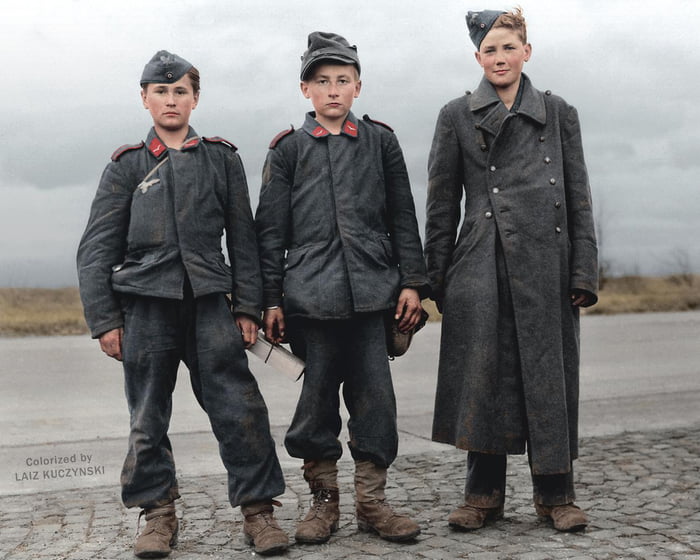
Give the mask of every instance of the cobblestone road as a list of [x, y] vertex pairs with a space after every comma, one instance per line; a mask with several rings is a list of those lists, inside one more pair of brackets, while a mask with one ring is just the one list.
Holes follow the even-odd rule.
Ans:
[[[673, 560], [700, 559], [700, 425], [687, 430], [635, 433], [581, 440], [581, 457], [576, 464], [578, 503], [588, 512], [592, 522], [584, 534], [561, 534], [536, 517], [531, 502], [531, 489], [525, 457], [512, 457], [509, 467], [505, 518], [475, 533], [461, 533], [450, 530], [445, 520], [450, 510], [459, 503], [464, 480], [465, 453], [446, 447], [442, 452], [399, 457], [390, 470], [390, 484], [387, 493], [392, 503], [418, 520], [423, 534], [413, 544], [392, 544], [358, 531], [354, 521], [352, 497], [352, 473], [347, 472], [350, 462], [341, 463], [341, 527], [327, 544], [316, 546], [291, 545], [284, 558], [311, 560], [362, 559], [438, 559], [469, 558], [474, 560], [519, 559], [528, 560], [589, 559], [593, 560], [658, 559]], [[134, 559], [131, 548], [136, 528], [137, 511], [122, 508], [116, 485], [111, 487], [0, 497], [0, 558], [23, 560]], [[178, 502], [178, 514], [182, 516], [180, 543], [170, 558], [182, 560], [248, 558], [257, 557], [241, 538], [241, 516], [227, 504], [224, 474], [180, 479], [182, 498]], [[277, 515], [284, 529], [293, 535], [295, 522], [308, 504], [309, 496], [299, 469], [285, 469], [288, 487]]]

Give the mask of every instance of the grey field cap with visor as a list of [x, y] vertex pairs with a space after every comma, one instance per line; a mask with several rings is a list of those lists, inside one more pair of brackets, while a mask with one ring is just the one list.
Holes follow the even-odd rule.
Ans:
[[481, 43], [492, 27], [500, 15], [507, 13], [503, 11], [486, 10], [477, 12], [468, 11], [466, 19], [470, 37], [475, 46], [479, 49]]
[[141, 78], [140, 85], [159, 83], [165, 83], [169, 84], [174, 83], [181, 79], [193, 66], [193, 65], [181, 57], [165, 50], [159, 50], [145, 66]]
[[308, 47], [300, 59], [302, 60], [300, 77], [302, 81], [307, 79], [312, 66], [321, 61], [325, 60], [354, 65], [360, 74], [360, 64], [356, 46], [349, 44], [347, 40], [343, 37], [334, 33], [316, 31], [309, 34], [308, 39]]

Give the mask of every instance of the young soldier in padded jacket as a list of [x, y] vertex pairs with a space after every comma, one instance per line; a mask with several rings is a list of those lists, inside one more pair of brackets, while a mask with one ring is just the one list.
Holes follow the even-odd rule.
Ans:
[[301, 91], [314, 107], [299, 130], [287, 130], [272, 141], [263, 172], [263, 181], [256, 218], [264, 287], [264, 326], [266, 337], [277, 343], [287, 336], [296, 352], [302, 353], [307, 362], [302, 391], [285, 443], [289, 454], [304, 460], [304, 474], [313, 495], [313, 506], [296, 530], [296, 542], [323, 543], [338, 526], [337, 460], [341, 457], [339, 402], [340, 384], [349, 414], [350, 451], [355, 462], [356, 513], [359, 529], [377, 532], [382, 538], [399, 541], [413, 539], [421, 530], [410, 518], [395, 513], [384, 498], [387, 469], [397, 455], [396, 402], [390, 375], [384, 331], [384, 316], [388, 310], [398, 319], [401, 331], [413, 329], [421, 315], [420, 299], [428, 285], [406, 166], [397, 140], [390, 128], [366, 118], [358, 119], [350, 110], [361, 89], [358, 51], [341, 36], [317, 31], [308, 36], [308, 48], [302, 57]]
[[[256, 241], [244, 169], [234, 146], [222, 139], [200, 137], [189, 125], [189, 117], [199, 101], [199, 73], [187, 60], [161, 50], [146, 64], [141, 80], [143, 105], [150, 111], [154, 124], [145, 142], [117, 150], [103, 174], [78, 251], [80, 291], [89, 328], [107, 355], [123, 361], [126, 395], [132, 423], [128, 451], [121, 477], [123, 503], [128, 507], [141, 507], [147, 523], [134, 545], [137, 557], [165, 557], [177, 541], [178, 523], [173, 502], [179, 495], [173, 456], [167, 433], [177, 369], [182, 360], [188, 367], [195, 396], [208, 415], [228, 474], [230, 504], [241, 508], [244, 518], [243, 532], [258, 553], [271, 554], [287, 549], [288, 538], [273, 519], [273, 498], [284, 492], [284, 482], [270, 431], [266, 406], [246, 362], [245, 347], [255, 343], [261, 309], [261, 285]], [[225, 263], [220, 241], [224, 231], [230, 266]], [[226, 299], [231, 293], [233, 317]]]

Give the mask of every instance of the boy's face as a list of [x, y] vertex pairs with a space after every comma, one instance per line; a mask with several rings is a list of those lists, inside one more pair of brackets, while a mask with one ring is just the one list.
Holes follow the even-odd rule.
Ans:
[[500, 27], [491, 29], [481, 43], [479, 51], [475, 53], [476, 59], [483, 69], [486, 77], [497, 89], [506, 89], [518, 85], [524, 64], [530, 58], [532, 45], [523, 43], [518, 33], [507, 28]]
[[343, 122], [351, 109], [354, 99], [360, 96], [361, 82], [358, 77], [357, 70], [353, 65], [321, 64], [314, 70], [313, 75], [306, 80], [301, 82], [301, 89], [304, 96], [311, 101], [316, 113], [316, 119], [323, 125], [325, 121], [331, 123]]
[[189, 126], [189, 119], [192, 111], [196, 108], [199, 95], [195, 94], [189, 76], [187, 74], [173, 84], [148, 84], [141, 90], [141, 94], [144, 107], [150, 111], [155, 127], [172, 132], [178, 131]]

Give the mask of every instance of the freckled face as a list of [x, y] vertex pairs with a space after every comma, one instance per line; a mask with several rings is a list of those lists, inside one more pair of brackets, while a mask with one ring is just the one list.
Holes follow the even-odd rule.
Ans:
[[523, 43], [518, 33], [507, 28], [492, 28], [481, 43], [479, 51], [475, 53], [476, 59], [483, 69], [486, 77], [497, 89], [507, 89], [518, 86], [524, 64], [531, 57], [531, 45]]
[[189, 76], [186, 75], [173, 84], [147, 84], [141, 92], [142, 99], [144, 107], [150, 111], [155, 127], [171, 132], [175, 132], [188, 127], [191, 113], [196, 107], [198, 102], [198, 94], [195, 94]]

